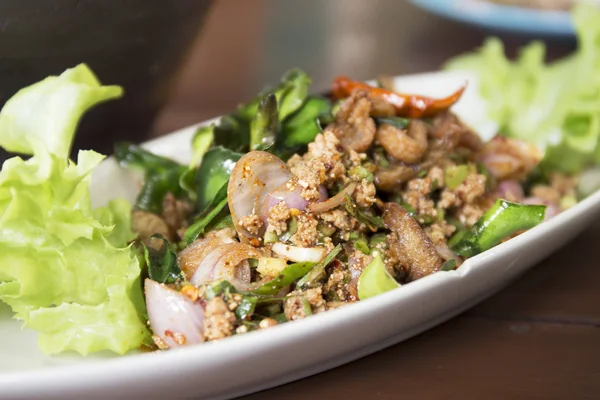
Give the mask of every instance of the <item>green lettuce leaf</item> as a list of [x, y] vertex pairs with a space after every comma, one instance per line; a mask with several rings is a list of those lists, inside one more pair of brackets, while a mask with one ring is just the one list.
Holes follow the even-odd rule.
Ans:
[[61, 157], [68, 156], [78, 122], [86, 110], [101, 102], [120, 97], [124, 91], [118, 86], [102, 86], [91, 70], [84, 63], [67, 70], [59, 76], [52, 76], [21, 90], [17, 94], [7, 101], [0, 115], [0, 146], [10, 152], [32, 155], [36, 150], [51, 153]]
[[26, 161], [17, 156], [7, 160], [0, 171], [0, 299], [11, 307], [17, 318], [23, 320], [25, 325], [39, 332], [39, 345], [44, 352], [53, 354], [71, 349], [82, 354], [107, 349], [121, 354], [138, 347], [148, 334], [143, 318], [144, 306], [139, 274], [141, 269], [138, 254], [126, 243], [134, 237], [130, 227], [130, 205], [122, 200], [114, 201], [103, 208], [92, 210], [89, 188], [91, 172], [105, 157], [92, 151], [79, 151], [77, 164], [67, 159], [78, 120], [88, 108], [119, 93], [121, 89], [101, 86], [87, 66], [81, 65], [57, 77], [52, 77], [19, 91], [0, 112], [0, 144], [7, 149], [34, 155]]
[[452, 59], [445, 65], [445, 69], [474, 71], [478, 77], [480, 93], [488, 101], [489, 117], [499, 123], [501, 134], [534, 143], [547, 152], [542, 164], [548, 169], [557, 169], [567, 172], [576, 172], [592, 162], [599, 152], [600, 124], [600, 23], [600, 8], [581, 2], [573, 10], [573, 17], [578, 39], [578, 50], [569, 56], [551, 63], [545, 63], [545, 46], [540, 42], [534, 42], [522, 49], [517, 59], [513, 63], [505, 56], [502, 42], [496, 38], [488, 39], [478, 51]]

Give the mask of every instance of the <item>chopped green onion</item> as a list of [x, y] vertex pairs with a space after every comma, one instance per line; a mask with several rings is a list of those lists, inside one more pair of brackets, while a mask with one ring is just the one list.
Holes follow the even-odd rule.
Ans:
[[353, 175], [361, 180], [364, 179], [371, 183], [374, 181], [374, 177], [372, 173], [364, 167], [362, 166], [355, 166], [348, 171], [348, 175], [352, 177]]
[[207, 300], [210, 300], [215, 297], [219, 296], [223, 294], [228, 295], [232, 293], [236, 293], [237, 292], [235, 288], [231, 283], [226, 280], [219, 280], [207, 286], [205, 294]]
[[284, 313], [282, 313], [274, 315], [270, 318], [272, 318], [278, 322], [279, 323], [283, 323], [288, 322], [287, 318]]
[[358, 250], [367, 255], [371, 255], [371, 250], [368, 245], [366, 238], [362, 237], [360, 238], [354, 242], [354, 248]]
[[265, 243], [263, 244], [274, 243], [280, 240], [279, 239], [277, 235], [274, 231], [267, 231], [264, 236], [263, 242]]
[[251, 316], [254, 312], [257, 302], [257, 297], [253, 296], [248, 296], [243, 296], [241, 301], [235, 310], [235, 313], [238, 319], [242, 320], [246, 319]]
[[282, 242], [286, 242], [290, 241], [291, 237], [296, 233], [297, 229], [297, 221], [296, 217], [292, 217], [288, 222], [288, 227], [286, 231], [278, 239]]
[[371, 248], [372, 248], [378, 245], [378, 244], [387, 242], [387, 234], [383, 233], [375, 233], [371, 238], [369, 243]]
[[289, 265], [281, 271], [281, 272], [276, 278], [265, 283], [251, 291], [255, 294], [266, 295], [274, 295], [281, 291], [286, 286], [292, 283], [305, 275], [315, 267], [316, 263], [312, 262], [302, 262]]
[[451, 247], [454, 252], [464, 257], [470, 257], [492, 248], [506, 238], [519, 231], [529, 229], [537, 225], [543, 221], [546, 209], [546, 206], [540, 205], [528, 205], [515, 203], [499, 199], [473, 226], [467, 233], [454, 243]]
[[330, 253], [309, 272], [298, 281], [296, 285], [297, 288], [306, 288], [314, 286], [324, 276], [324, 272], [327, 265], [333, 261], [337, 255], [341, 252], [342, 248], [339, 243]]
[[325, 237], [329, 237], [335, 233], [336, 229], [336, 228], [326, 223], [322, 223], [320, 222], [317, 228], [318, 231]]
[[358, 282], [358, 296], [360, 300], [364, 300], [368, 298], [373, 297], [390, 290], [396, 289], [400, 286], [392, 276], [388, 272], [385, 267], [383, 260], [379, 252], [377, 252], [374, 259], [362, 272]]
[[445, 169], [444, 174], [446, 188], [447, 187], [452, 190], [456, 189], [467, 177], [469, 173], [469, 165], [459, 165], [457, 166], [449, 167]]
[[455, 269], [456, 265], [457, 264], [456, 259], [452, 259], [448, 260], [442, 265], [441, 270], [444, 271], [450, 271]]

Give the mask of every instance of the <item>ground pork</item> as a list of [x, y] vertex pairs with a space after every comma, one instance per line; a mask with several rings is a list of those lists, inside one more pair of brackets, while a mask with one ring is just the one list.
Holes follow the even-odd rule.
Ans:
[[370, 207], [372, 205], [376, 202], [376, 189], [374, 184], [369, 182], [365, 178], [358, 184], [354, 194], [354, 199], [357, 205], [364, 208]]
[[551, 204], [559, 204], [561, 196], [561, 194], [558, 190], [551, 186], [545, 185], [536, 185], [531, 188], [531, 194], [535, 197], [539, 198], [546, 201]]
[[319, 214], [319, 218], [326, 222], [331, 224], [342, 231], [350, 231], [353, 226], [353, 217], [350, 216], [346, 210], [339, 209], [335, 209], [330, 211], [324, 212]]
[[456, 230], [456, 227], [452, 225], [447, 223], [444, 219], [440, 221], [437, 221], [430, 225], [424, 228], [425, 233], [428, 235], [431, 240], [435, 245], [439, 245], [446, 244], [446, 239], [450, 237]]
[[318, 222], [316, 218], [311, 215], [306, 214], [302, 214], [297, 217], [297, 231], [291, 238], [292, 243], [297, 246], [304, 247], [311, 247], [315, 245], [318, 239], [318, 232], [317, 228]]
[[170, 192], [165, 195], [162, 204], [162, 217], [172, 232], [180, 232], [181, 228], [187, 228], [188, 224], [188, 219], [194, 208], [190, 202], [176, 199], [174, 195]]
[[460, 207], [466, 204], [468, 205], [474, 202], [485, 193], [486, 185], [486, 179], [485, 175], [474, 173], [467, 176], [463, 182], [459, 186], [454, 189], [445, 188], [442, 192], [438, 206], [443, 209], [447, 209], [453, 207]]
[[223, 299], [219, 297], [215, 297], [207, 302], [205, 309], [204, 320], [204, 335], [206, 340], [218, 340], [232, 335], [234, 330], [235, 319], [235, 314], [231, 311]]
[[342, 301], [353, 300], [347, 286], [351, 279], [350, 271], [345, 268], [341, 263], [337, 263], [332, 267], [332, 271], [324, 287], [326, 293], [329, 300], [335, 300]]
[[407, 189], [402, 194], [402, 199], [415, 210], [417, 220], [422, 223], [433, 218], [436, 218], [438, 214], [434, 201], [429, 196], [433, 187], [433, 182], [431, 178], [427, 177], [423, 178], [419, 178], [411, 180], [407, 184]]
[[322, 288], [312, 288], [304, 291], [297, 290], [290, 293], [284, 301], [284, 314], [288, 320], [296, 320], [304, 318], [312, 313], [318, 313], [326, 310], [326, 303], [322, 296]]
[[253, 235], [257, 235], [262, 227], [263, 223], [259, 216], [255, 215], [256, 214], [252, 214], [241, 218], [238, 222], [239, 226], [244, 229], [248, 232]]
[[463, 224], [468, 228], [475, 224], [479, 218], [483, 215], [487, 208], [482, 207], [478, 204], [466, 204], [459, 208], [455, 214], [455, 217]]
[[268, 219], [267, 220], [269, 224], [267, 230], [270, 231], [275, 231], [279, 235], [287, 230], [287, 221], [291, 216], [290, 210], [287, 206], [286, 202], [282, 201], [271, 208], [269, 211]]

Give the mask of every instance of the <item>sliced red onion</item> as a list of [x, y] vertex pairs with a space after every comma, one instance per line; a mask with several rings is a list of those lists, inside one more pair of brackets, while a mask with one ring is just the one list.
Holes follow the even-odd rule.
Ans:
[[188, 246], [178, 254], [178, 264], [188, 279], [193, 276], [201, 262], [203, 261], [206, 256], [216, 248], [225, 244], [236, 242], [232, 239], [224, 237], [222, 238], [213, 237], [197, 240]]
[[294, 262], [317, 262], [321, 261], [324, 257], [326, 253], [325, 248], [321, 247], [313, 247], [307, 248], [288, 245], [281, 242], [276, 242], [272, 247], [272, 251], [277, 254], [285, 258]]
[[224, 249], [225, 253], [217, 262], [213, 270], [213, 280], [227, 279], [237, 290], [242, 291], [247, 290], [249, 286], [251, 278], [251, 271], [248, 259], [252, 258], [256, 259], [264, 255], [259, 250], [250, 245], [238, 243], [240, 244], [228, 245], [230, 249]]
[[248, 286], [250, 282], [250, 269], [249, 264], [245, 261], [251, 258], [258, 258], [263, 254], [257, 249], [250, 245], [234, 242], [236, 243], [227, 244], [216, 247], [209, 253], [204, 258], [200, 263], [196, 271], [190, 279], [191, 283], [197, 286], [222, 279], [227, 279], [237, 290], [245, 290]]
[[243, 156], [236, 164], [231, 175], [228, 186], [228, 203], [234, 225], [241, 237], [252, 238], [261, 238], [264, 232], [264, 225], [258, 234], [253, 234], [239, 226], [239, 219], [258, 212], [267, 194], [282, 186], [292, 177], [292, 173], [284, 162], [272, 154], [261, 151], [251, 151]]
[[495, 177], [500, 179], [508, 177], [521, 167], [521, 163], [518, 159], [511, 155], [505, 154], [489, 154], [484, 157], [481, 161], [488, 171]]
[[517, 181], [513, 180], [505, 180], [499, 184], [497, 189], [499, 197], [510, 201], [514, 201], [518, 202], [522, 200], [524, 196], [524, 192], [522, 186]]
[[325, 201], [318, 203], [312, 204], [308, 207], [309, 211], [315, 213], [319, 213], [327, 211], [336, 207], [342, 204], [346, 201], [346, 195], [351, 196], [355, 190], [357, 186], [357, 182], [351, 182], [348, 186], [334, 196]]
[[491, 174], [500, 179], [510, 178], [511, 179], [519, 179], [524, 177], [539, 163], [543, 156], [543, 152], [535, 145], [520, 140], [508, 138], [501, 136], [497, 136], [485, 143], [483, 148], [478, 157]]
[[[282, 201], [284, 201], [289, 209], [298, 209], [299, 211], [303, 211], [308, 207], [309, 202], [301, 196], [302, 187], [296, 184], [296, 188], [293, 192], [288, 189], [288, 182], [276, 189], [272, 192], [267, 194], [261, 206], [260, 215], [266, 228], [268, 225], [267, 220], [270, 209]], [[326, 201], [328, 196], [327, 191], [322, 184], [319, 188], [319, 194], [320, 196], [316, 203]]]
[[145, 279], [145, 294], [147, 310], [150, 324], [153, 332], [167, 345], [171, 348], [189, 344], [201, 343], [204, 339], [203, 334], [204, 308], [199, 304], [194, 302], [189, 298], [178, 292], [164, 285], [149, 279]]
[[547, 206], [545, 214], [544, 221], [546, 221], [558, 215], [561, 211], [559, 206], [551, 203], [538, 197], [531, 196], [526, 198], [522, 202], [523, 204], [542, 205]]

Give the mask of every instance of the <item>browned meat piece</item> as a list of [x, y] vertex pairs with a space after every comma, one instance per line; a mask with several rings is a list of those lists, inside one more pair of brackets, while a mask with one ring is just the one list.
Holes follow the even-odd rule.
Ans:
[[427, 150], [428, 145], [427, 138], [428, 129], [426, 124], [419, 120], [412, 120], [410, 124], [406, 130], [400, 129], [388, 124], [384, 124], [380, 126], [376, 133], [376, 140], [386, 151], [389, 154], [400, 161], [413, 164], [419, 162]]
[[396, 110], [394, 106], [383, 99], [379, 97], [371, 97], [372, 105], [370, 115], [374, 117], [394, 117], [396, 114]]
[[174, 195], [169, 192], [164, 197], [162, 205], [163, 206], [162, 217], [165, 222], [172, 232], [178, 232], [181, 228], [185, 228], [188, 224], [187, 220], [193, 210], [193, 206], [189, 202], [176, 199]]
[[480, 152], [477, 153], [476, 157], [488, 170], [493, 175], [499, 179], [509, 179], [520, 180], [525, 178], [538, 164], [543, 156], [543, 152], [538, 148], [535, 145], [506, 137], [497, 136], [485, 143]]
[[211, 238], [198, 239], [178, 254], [178, 264], [188, 279], [190, 279], [202, 261], [207, 255], [218, 247], [230, 243], [234, 243], [233, 239], [226, 237], [209, 237]]
[[471, 129], [467, 126], [454, 114], [448, 111], [438, 114], [433, 121], [433, 126], [431, 130], [431, 135], [433, 138], [443, 140], [449, 145], [448, 148], [452, 149], [457, 146], [466, 148], [474, 152], [478, 151], [483, 147], [483, 143], [479, 136]]
[[375, 184], [378, 189], [387, 192], [391, 192], [399, 190], [402, 184], [414, 178], [418, 175], [419, 170], [415, 167], [403, 164], [397, 164], [387, 168], [379, 167], [375, 173]]
[[396, 203], [386, 203], [384, 209], [383, 218], [386, 228], [393, 232], [388, 236], [388, 243], [391, 254], [395, 258], [404, 266], [408, 269], [409, 280], [415, 280], [440, 270], [443, 263], [442, 259], [436, 250], [434, 245], [414, 218], [413, 219], [405, 209]]
[[166, 222], [158, 215], [142, 210], [134, 210], [132, 213], [132, 230], [137, 233], [140, 240], [144, 243], [148, 243], [148, 239], [154, 234], [159, 234], [171, 241], [174, 239], [173, 234]]
[[366, 92], [356, 91], [342, 105], [336, 116], [336, 122], [329, 127], [345, 148], [351, 150], [358, 152], [364, 152], [370, 147], [375, 137], [375, 132], [376, 128], [375, 123], [370, 116], [372, 105], [370, 98]]

